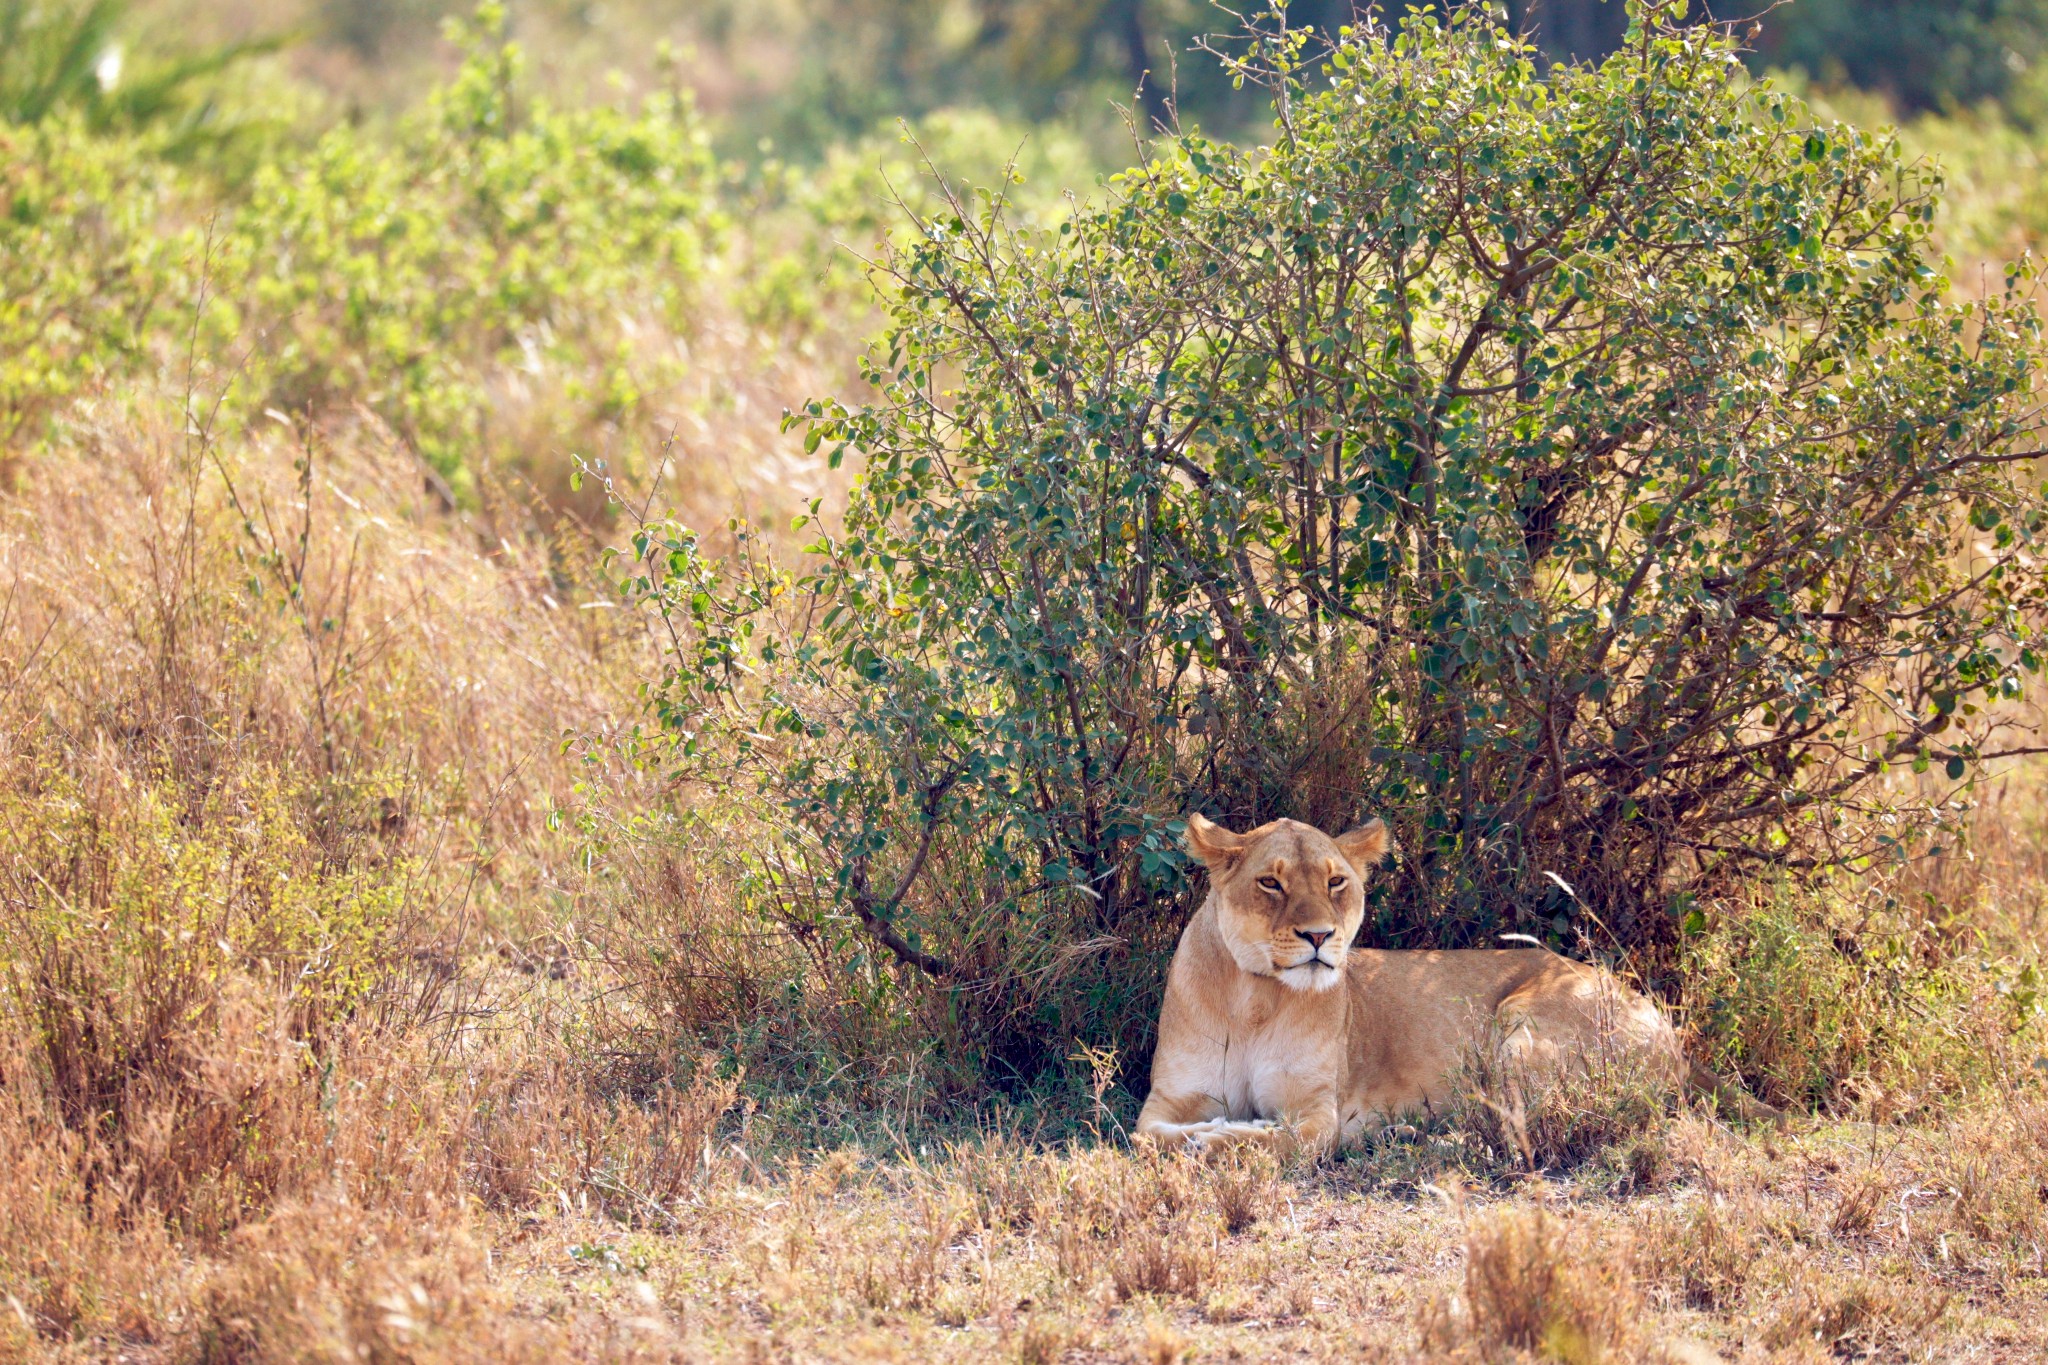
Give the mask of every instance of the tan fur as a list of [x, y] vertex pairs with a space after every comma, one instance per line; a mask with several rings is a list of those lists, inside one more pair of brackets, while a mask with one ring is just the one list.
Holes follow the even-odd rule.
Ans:
[[1279, 820], [1240, 836], [1195, 815], [1188, 820], [1188, 847], [1210, 872], [1211, 893], [1183, 931], [1168, 977], [1150, 1090], [1136, 1127], [1140, 1138], [1201, 1148], [1251, 1141], [1321, 1153], [1401, 1114], [1441, 1105], [1452, 1097], [1457, 1069], [1475, 1049], [1486, 1048], [1510, 1074], [1546, 1076], [1595, 1054], [1632, 1056], [1679, 1081], [1686, 1072], [1674, 1030], [1655, 1005], [1605, 971], [1543, 950], [1383, 951], [1350, 949], [1365, 910], [1362, 880], [1385, 857], [1390, 837], [1379, 819], [1335, 839], [1301, 822]]

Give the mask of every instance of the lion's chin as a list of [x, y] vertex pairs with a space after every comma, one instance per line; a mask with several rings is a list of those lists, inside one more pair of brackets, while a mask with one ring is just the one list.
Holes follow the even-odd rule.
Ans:
[[1339, 984], [1343, 976], [1343, 966], [1319, 965], [1307, 963], [1279, 970], [1276, 974], [1282, 984], [1292, 989], [1308, 992], [1318, 992], [1332, 989]]

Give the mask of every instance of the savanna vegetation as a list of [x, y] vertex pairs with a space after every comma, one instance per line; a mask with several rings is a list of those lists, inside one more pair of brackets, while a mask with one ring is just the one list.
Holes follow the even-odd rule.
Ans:
[[[1151, 2], [571, 8], [324, 0], [299, 6], [0, 2], [0, 1358], [61, 1359], [2032, 1359], [2048, 1350], [2048, 787], [2042, 776], [2042, 302], [2027, 249], [2048, 226], [2032, 69], [2048, 24], [2030, 5], [1796, 5], [1731, 34], [1672, 7], [1517, 9], [1373, 18], [1325, 4], [1236, 18]], [[1610, 964], [1670, 1008], [1694, 1057], [1785, 1114], [1753, 1125], [1602, 1068], [1529, 1108], [1475, 1060], [1464, 1100], [1319, 1167], [1132, 1149], [1165, 960], [1202, 887], [1177, 845], [1189, 809], [1233, 822], [1385, 816], [1399, 837], [1364, 930], [1374, 946], [1462, 946], [1516, 935]]]

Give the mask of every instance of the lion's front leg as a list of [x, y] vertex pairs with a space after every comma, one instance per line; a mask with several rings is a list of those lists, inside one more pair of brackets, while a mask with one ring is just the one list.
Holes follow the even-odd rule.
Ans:
[[1155, 1087], [1143, 1106], [1134, 1132], [1137, 1139], [1166, 1148], [1183, 1147], [1189, 1150], [1207, 1152], [1246, 1142], [1268, 1142], [1279, 1132], [1279, 1124], [1267, 1119], [1232, 1119], [1225, 1104], [1215, 1096], [1203, 1093], [1173, 1095]]
[[1257, 1120], [1257, 1131], [1234, 1140], [1257, 1142], [1285, 1159], [1300, 1154], [1316, 1161], [1330, 1154], [1339, 1141], [1340, 1127], [1336, 1097], [1333, 1092], [1305, 1094], [1273, 1108], [1278, 1118]]
[[1225, 1150], [1240, 1145], [1277, 1146], [1283, 1135], [1282, 1127], [1274, 1120], [1264, 1119], [1241, 1120], [1218, 1118], [1205, 1123], [1186, 1125], [1183, 1132], [1183, 1140], [1188, 1150], [1206, 1154]]
[[1248, 1126], [1227, 1118], [1227, 1108], [1219, 1098], [1203, 1093], [1173, 1095], [1155, 1086], [1142, 1108], [1135, 1129], [1135, 1138], [1165, 1147], [1181, 1145], [1203, 1145], [1212, 1137], [1233, 1127]]
[[1333, 1111], [1327, 1122], [1320, 1116], [1297, 1119], [1216, 1120], [1209, 1124], [1193, 1126], [1186, 1139], [1189, 1149], [1207, 1154], [1241, 1145], [1263, 1147], [1285, 1160], [1299, 1154], [1316, 1161], [1329, 1154], [1337, 1143], [1337, 1126]]
[[1179, 1145], [1206, 1154], [1244, 1145], [1262, 1146], [1284, 1158], [1301, 1152], [1318, 1159], [1334, 1148], [1340, 1131], [1334, 1095], [1315, 1099], [1297, 1108], [1282, 1109], [1280, 1117], [1244, 1119], [1228, 1118], [1221, 1103], [1199, 1096], [1196, 1102], [1178, 1105], [1165, 1100], [1155, 1108], [1156, 1091], [1140, 1114], [1136, 1136], [1163, 1146]]

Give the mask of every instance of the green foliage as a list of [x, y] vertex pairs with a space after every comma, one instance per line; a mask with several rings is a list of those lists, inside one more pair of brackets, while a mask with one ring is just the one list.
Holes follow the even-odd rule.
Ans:
[[476, 24], [455, 31], [467, 54], [458, 72], [390, 135], [347, 124], [256, 172], [244, 196], [222, 199], [204, 179], [162, 159], [159, 144], [142, 135], [96, 135], [74, 117], [0, 131], [8, 198], [0, 235], [0, 415], [8, 432], [40, 437], [68, 399], [109, 377], [160, 367], [188, 372], [194, 352], [240, 360], [228, 401], [231, 413], [372, 413], [427, 462], [452, 500], [467, 498], [491, 456], [517, 457], [516, 436], [488, 430], [509, 384], [550, 394], [562, 435], [624, 428], [624, 455], [659, 439], [643, 420], [645, 395], [678, 370], [680, 357], [634, 339], [686, 330], [695, 283], [721, 232], [712, 156], [688, 98], [666, 93], [638, 108], [557, 109], [521, 96], [521, 52], [500, 38], [501, 16], [486, 6]]
[[469, 59], [389, 143], [348, 126], [325, 135], [303, 161], [262, 171], [218, 267], [235, 288], [225, 306], [247, 310], [264, 341], [258, 374], [266, 404], [290, 410], [365, 401], [451, 482], [464, 479], [470, 454], [487, 445], [495, 376], [518, 368], [538, 379], [566, 373], [567, 398], [594, 421], [621, 421], [662, 376], [664, 361], [634, 353], [631, 321], [681, 331], [713, 229], [713, 164], [692, 107], [680, 94], [658, 97], [636, 113], [608, 107], [562, 110], [519, 100], [520, 51], [497, 36], [501, 18], [486, 8], [478, 25], [458, 33]]
[[1968, 932], [1950, 942], [1895, 907], [1858, 907], [1842, 894], [1776, 883], [1759, 886], [1721, 907], [1685, 945], [1681, 967], [1688, 984], [1690, 1026], [1703, 1047], [1702, 1060], [1780, 1106], [1841, 1111], [1863, 1105], [1895, 1119], [2004, 1078], [2026, 1065], [2041, 1045], [2048, 1014], [2041, 1007], [2038, 965], [1990, 957]]
[[906, 236], [896, 200], [919, 212], [934, 212], [944, 201], [929, 169], [941, 166], [950, 185], [1005, 182], [1017, 211], [1039, 222], [1057, 222], [1067, 211], [1067, 196], [1097, 181], [1104, 168], [1079, 136], [1057, 124], [1031, 126], [976, 107], [946, 109], [835, 145], [813, 166], [769, 156], [750, 166], [734, 216], [749, 221], [750, 269], [737, 272], [741, 300], [750, 316], [768, 325], [814, 326], [830, 315], [864, 313], [874, 302], [866, 265], [894, 237]]
[[167, 322], [156, 306], [181, 270], [188, 243], [160, 230], [179, 175], [128, 137], [96, 138], [68, 117], [0, 129], [0, 351], [0, 441], [38, 431], [58, 407], [105, 375], [147, 363], [150, 333]]
[[[47, 1094], [64, 1126], [80, 1135], [114, 1201], [187, 1201], [192, 1230], [205, 1233], [214, 1219], [232, 1220], [243, 1199], [260, 1198], [276, 1176], [281, 1153], [263, 1149], [278, 1080], [309, 1078], [350, 1020], [392, 994], [394, 939], [408, 892], [405, 870], [351, 864], [309, 839], [303, 785], [261, 763], [223, 765], [203, 794], [172, 777], [155, 784], [132, 782], [87, 760], [87, 772], [63, 772], [26, 757], [10, 766], [11, 785], [0, 805], [9, 856], [0, 881], [0, 1024], [29, 1048], [5, 1063], [30, 1068], [12, 1079], [24, 1098]], [[223, 1036], [242, 1051], [221, 1056]]]
[[[969, 103], [1037, 120], [1075, 109], [1096, 123], [1113, 102], [1137, 107], [1147, 121], [1165, 114], [1176, 58], [1184, 59], [1195, 36], [1219, 26], [1220, 13], [1180, 0], [865, 0], [808, 0], [779, 10], [719, 4], [710, 27], [729, 51], [747, 46], [737, 35], [789, 45], [789, 70], [768, 100], [740, 112], [740, 119], [785, 146], [810, 156], [892, 119]], [[1227, 113], [1230, 91], [1214, 78], [1214, 64], [1187, 63], [1206, 87], [1194, 103], [1205, 113]]]
[[[1659, 955], [1675, 936], [1671, 881], [1884, 855], [1936, 807], [1873, 780], [1907, 766], [1961, 778], [1998, 744], [1992, 717], [2034, 668], [2040, 578], [2026, 569], [2045, 511], [2015, 469], [2029, 459], [2038, 328], [2020, 266], [1985, 303], [1953, 303], [1926, 249], [1937, 189], [1883, 138], [1811, 121], [1796, 102], [1745, 79], [1725, 38], [1641, 10], [1627, 51], [1598, 67], [1551, 67], [1477, 13], [1350, 40], [1317, 79], [1292, 38], [1261, 46], [1238, 74], [1273, 86], [1281, 136], [1257, 155], [1188, 135], [1112, 183], [1113, 197], [1048, 232], [1014, 228], [998, 196], [951, 202], [890, 265], [892, 331], [871, 358], [876, 402], [808, 407], [806, 445], [863, 462], [843, 519], [826, 520], [792, 594], [756, 585], [741, 612], [793, 600], [744, 744], [796, 824], [781, 883], [822, 891], [810, 929], [874, 943], [937, 984], [949, 1015], [1006, 1058], [1041, 1058], [1073, 1032], [1142, 1052], [1150, 971], [1186, 911], [1178, 819], [1196, 805], [1241, 825], [1290, 814], [1334, 828], [1371, 811], [1390, 817], [1406, 855], [1372, 929], [1379, 942], [1460, 944], [1526, 928]], [[698, 668], [689, 646], [666, 683], [671, 717], [693, 716], [731, 676]], [[706, 610], [640, 581], [682, 630]]]
[[[326, 1021], [351, 1008], [378, 985], [376, 954], [402, 895], [404, 881], [328, 865], [308, 836], [292, 793], [275, 772], [236, 773], [194, 811], [176, 791], [138, 791], [113, 804], [74, 777], [51, 773], [47, 782], [11, 794], [6, 812], [19, 865], [9, 874], [14, 906], [5, 943], [14, 1001], [35, 999], [46, 1009], [161, 1010], [168, 1029], [195, 1000], [217, 991], [228, 973], [254, 969], [294, 983], [293, 1001], [306, 1020]], [[72, 991], [28, 991], [27, 978], [50, 970], [67, 974]], [[137, 1041], [114, 1029], [97, 1031], [111, 1047]], [[45, 1021], [52, 1037], [75, 1031], [53, 1019]]]
[[112, 29], [120, 7], [111, 0], [94, 0], [82, 6], [33, 4], [28, 0], [8, 0], [0, 6], [0, 112], [9, 122], [37, 122], [65, 104], [95, 105], [107, 91], [96, 69], [112, 45]]
[[280, 45], [273, 39], [231, 44], [195, 54], [132, 62], [117, 39], [129, 7], [125, 0], [60, 0], [53, 4], [31, 0], [0, 0], [0, 121], [27, 125], [69, 113], [96, 130], [151, 128], [170, 132], [179, 145], [189, 148], [202, 138], [215, 109], [205, 89], [208, 80], [237, 62]]

